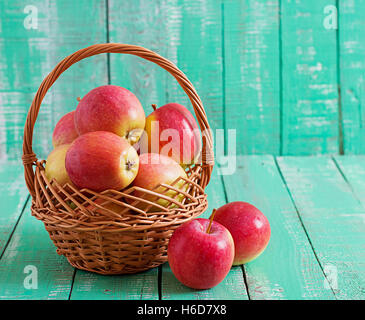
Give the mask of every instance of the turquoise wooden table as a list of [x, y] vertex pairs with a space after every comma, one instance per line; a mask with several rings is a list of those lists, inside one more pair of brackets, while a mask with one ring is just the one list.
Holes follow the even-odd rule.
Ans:
[[[0, 299], [365, 299], [365, 150], [365, 41], [365, 0], [110, 0], [1, 0], [0, 5]], [[225, 281], [211, 290], [193, 291], [183, 286], [175, 279], [168, 265], [135, 275], [121, 276], [103, 276], [76, 270], [69, 265], [64, 257], [58, 256], [42, 224], [30, 215], [30, 201], [24, 182], [21, 162], [24, 124], [30, 104], [42, 80], [60, 60], [79, 49], [93, 44], [107, 42], [130, 43], [148, 48], [171, 60], [188, 76], [202, 99], [212, 130], [223, 129], [224, 137], [215, 144], [216, 164], [208, 189], [209, 209], [203, 216], [208, 217], [212, 209], [234, 200], [249, 201], [266, 214], [272, 227], [272, 238], [266, 251], [256, 260], [242, 267], [233, 267]], [[35, 128], [33, 146], [39, 159], [45, 159], [52, 149], [51, 133], [59, 118], [76, 107], [77, 99], [95, 87], [109, 83], [125, 87], [136, 94], [149, 115], [152, 103], [160, 106], [168, 102], [178, 102], [192, 109], [188, 99], [174, 79], [159, 67], [135, 57], [116, 54], [104, 54], [83, 60], [62, 74], [44, 99]], [[220, 175], [218, 169], [222, 158], [233, 151], [238, 155], [236, 173], [229, 175]], [[37, 289], [29, 287], [29, 276], [37, 272]], [[232, 151], [228, 146], [229, 132], [235, 137], [236, 145]]]
[[[2, 163], [0, 171], [1, 190], [0, 197], [1, 208], [0, 227], [0, 299], [204, 299], [365, 299], [365, 203], [363, 195], [365, 191], [365, 156], [278, 157], [264, 156], [239, 156], [237, 172], [233, 175], [221, 176], [216, 167], [208, 188], [209, 210], [202, 215], [207, 218], [213, 208], [221, 206], [228, 201], [241, 200], [254, 204], [266, 214], [271, 224], [272, 236], [266, 251], [257, 259], [246, 265], [233, 268], [223, 282], [209, 290], [192, 290], [179, 283], [172, 273], [167, 262], [158, 268], [134, 275], [104, 276], [74, 269], [63, 256], [58, 256], [54, 246], [44, 228], [43, 224], [30, 215], [29, 198], [23, 180], [23, 170], [20, 163]], [[28, 288], [26, 279], [32, 268], [37, 272], [37, 288]]]

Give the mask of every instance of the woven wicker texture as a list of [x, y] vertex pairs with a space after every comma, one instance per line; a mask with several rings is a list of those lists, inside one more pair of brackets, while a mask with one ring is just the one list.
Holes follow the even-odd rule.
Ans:
[[[34, 98], [28, 114], [24, 130], [23, 159], [25, 170], [25, 180], [32, 199], [31, 213], [38, 219], [43, 221], [48, 232], [59, 253], [65, 256], [71, 264], [77, 268], [104, 274], [118, 274], [139, 272], [159, 265], [167, 260], [167, 247], [169, 239], [176, 228], [183, 223], [201, 214], [207, 207], [207, 199], [204, 189], [209, 181], [214, 162], [211, 131], [202, 103], [193, 86], [183, 73], [170, 61], [151, 51], [142, 47], [124, 44], [110, 43], [94, 45], [80, 50], [63, 59], [42, 82]], [[193, 106], [202, 134], [203, 143], [201, 163], [192, 165], [186, 169], [188, 178], [180, 178], [171, 185], [160, 184], [157, 188], [165, 188], [165, 192], [160, 193], [137, 187], [130, 187], [124, 190], [107, 190], [99, 193], [86, 189], [79, 190], [73, 186], [68, 184], [61, 186], [55, 180], [49, 181], [46, 177], [44, 168], [45, 160], [38, 160], [32, 149], [33, 130], [42, 101], [47, 92], [60, 75], [73, 64], [85, 58], [102, 53], [121, 53], [135, 55], [155, 63], [173, 75], [188, 96]], [[165, 199], [166, 206], [159, 205], [157, 199]], [[138, 190], [138, 197], [133, 194]], [[176, 184], [183, 187], [175, 188]], [[176, 201], [183, 197], [183, 201]]]

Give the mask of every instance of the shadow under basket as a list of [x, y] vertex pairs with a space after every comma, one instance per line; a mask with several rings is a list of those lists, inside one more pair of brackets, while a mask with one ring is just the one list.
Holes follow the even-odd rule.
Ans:
[[[80, 50], [62, 60], [43, 81], [38, 90], [30, 108], [24, 129], [23, 160], [25, 171], [25, 180], [32, 199], [31, 211], [33, 216], [42, 221], [57, 249], [57, 253], [65, 256], [71, 265], [77, 268], [103, 274], [124, 274], [140, 272], [157, 266], [167, 261], [167, 246], [173, 231], [182, 224], [198, 216], [208, 208], [207, 197], [204, 190], [209, 181], [213, 166], [212, 138], [205, 112], [200, 99], [191, 83], [181, 71], [170, 61], [145, 48], [124, 44], [111, 43], [94, 45]], [[159, 65], [173, 75], [188, 96], [193, 106], [203, 137], [201, 164], [194, 164], [186, 168], [187, 178], [180, 178], [170, 185], [161, 184], [154, 190], [148, 190], [138, 187], [130, 187], [124, 190], [108, 190], [99, 193], [86, 189], [78, 189], [69, 183], [61, 187], [55, 180], [49, 181], [46, 177], [44, 168], [45, 160], [38, 160], [32, 149], [32, 141], [34, 125], [43, 99], [49, 89], [62, 73], [73, 64], [83, 59], [101, 53], [120, 53], [136, 55]]]

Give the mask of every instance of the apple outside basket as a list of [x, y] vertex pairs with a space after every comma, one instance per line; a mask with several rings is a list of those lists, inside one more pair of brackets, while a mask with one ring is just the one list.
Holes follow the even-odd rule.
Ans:
[[[173, 231], [183, 223], [196, 217], [207, 209], [207, 197], [204, 190], [209, 181], [213, 167], [214, 159], [211, 133], [206, 114], [201, 101], [193, 86], [184, 74], [172, 62], [145, 48], [128, 44], [109, 43], [93, 45], [80, 50], [63, 59], [42, 82], [34, 98], [27, 116], [24, 132], [23, 153], [22, 158], [25, 170], [25, 182], [32, 197], [31, 214], [43, 222], [57, 249], [57, 253], [65, 256], [71, 265], [77, 268], [103, 274], [120, 274], [135, 273], [155, 267], [167, 261], [167, 245]], [[42, 101], [49, 89], [62, 73], [79, 60], [102, 53], [120, 53], [134, 55], [155, 63], [170, 73], [178, 82], [188, 96], [194, 109], [202, 134], [202, 146], [201, 163], [189, 166], [186, 170], [188, 178], [180, 178], [175, 183], [183, 179], [187, 187], [184, 191], [174, 188], [174, 182], [171, 186], [160, 184], [167, 190], [174, 190], [177, 196], [171, 197], [138, 187], [128, 187], [123, 190], [107, 190], [99, 193], [86, 189], [80, 190], [69, 184], [61, 186], [55, 180], [49, 181], [46, 177], [44, 168], [45, 160], [38, 160], [32, 149], [33, 130]], [[168, 200], [169, 205], [164, 207], [145, 199], [147, 194]], [[117, 213], [106, 208], [112, 201], [123, 208]], [[132, 194], [134, 190], [142, 191], [142, 195], [137, 197]], [[174, 199], [180, 194], [184, 195], [182, 203]]]

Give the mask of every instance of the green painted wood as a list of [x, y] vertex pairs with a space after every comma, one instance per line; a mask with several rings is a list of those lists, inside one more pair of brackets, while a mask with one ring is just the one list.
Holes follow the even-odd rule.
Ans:
[[[144, 0], [132, 1], [125, 1], [109, 0], [108, 12], [109, 38], [110, 42], [115, 42], [139, 45], [154, 51], [166, 57], [167, 44], [166, 37], [166, 15], [167, 15], [165, 2]], [[112, 84], [119, 85], [131, 90], [138, 98], [141, 102], [147, 115], [153, 111], [151, 104], [162, 105], [166, 103], [166, 97], [165, 90], [167, 73], [157, 65], [137, 57], [128, 55], [114, 54], [110, 54], [110, 80]]]
[[334, 299], [333, 292], [324, 286], [326, 279], [312, 249], [298, 216], [294, 205], [279, 172], [273, 156], [247, 156], [238, 158], [238, 168], [234, 175], [225, 175], [224, 180], [228, 201], [246, 201], [256, 206], [266, 215], [270, 223], [271, 231], [271, 238], [268, 246], [262, 255], [244, 266], [247, 279], [249, 293], [251, 299], [288, 299], [292, 300], [309, 299]]
[[282, 59], [282, 155], [301, 155], [331, 153], [337, 153], [339, 149], [338, 106], [337, 72], [336, 67], [337, 59], [336, 30], [324, 28], [324, 22], [327, 15], [323, 12], [326, 6], [335, 5], [336, 0], [299, 0], [294, 3], [290, 0], [282, 0], [281, 5], [281, 33]]
[[362, 204], [365, 209], [365, 160], [365, 155], [360, 156], [356, 156], [338, 156], [334, 157], [335, 161], [343, 175], [344, 175], [346, 180], [350, 185], [356, 197]]
[[[166, 21], [166, 31], [167, 37], [165, 45], [167, 49], [167, 57], [179, 67], [187, 76], [194, 86], [202, 101], [207, 114], [210, 126], [214, 130], [224, 128], [223, 74], [222, 47], [222, 18], [221, 5], [220, 1], [215, 1], [203, 0], [199, 1], [191, 0], [179, 0], [177, 1], [165, 1]], [[184, 104], [192, 111], [192, 107], [186, 95], [176, 81], [168, 76], [166, 84], [166, 93], [168, 102], [178, 102]]]
[[[213, 288], [208, 290], [196, 290], [188, 288], [179, 282], [173, 274], [167, 262], [162, 266], [162, 276], [161, 291], [162, 299], [171, 300], [179, 299], [184, 300], [207, 300], [211, 299], [234, 300], [247, 300], [248, 298], [241, 267], [233, 267], [228, 275], [220, 284]], [[218, 175], [218, 167], [214, 167], [213, 174], [210, 182], [206, 189], [207, 195], [208, 195], [209, 207], [206, 212], [202, 214], [201, 218], [209, 218], [210, 215], [213, 208], [217, 208], [226, 203], [223, 183], [220, 175]]]
[[[35, 300], [42, 299], [68, 299], [72, 284], [72, 280], [74, 272], [74, 268], [69, 265], [66, 259], [56, 253], [56, 249], [49, 237], [43, 223], [34, 218], [30, 213], [30, 203], [29, 201], [22, 216], [0, 261], [0, 299], [18, 299], [16, 300], [31, 299]], [[30, 276], [30, 272], [25, 268], [29, 267], [37, 269], [37, 288], [31, 289], [25, 286], [27, 276]]]
[[21, 163], [17, 162], [0, 161], [0, 212], [0, 256], [1, 256], [11, 235], [28, 198], [28, 192], [25, 186], [23, 169]]
[[265, 0], [246, 0], [244, 1], [223, 1], [224, 21], [224, 71], [225, 113], [221, 115], [225, 120], [225, 129], [237, 129], [237, 154], [264, 153], [280, 154], [280, 87], [279, 76], [280, 72], [279, 29], [279, 1]]
[[328, 157], [286, 157], [277, 159], [286, 182], [317, 256], [323, 269], [328, 273], [328, 278], [338, 299], [365, 299], [365, 260], [364, 245], [365, 241], [364, 224], [365, 209], [354, 195], [350, 187], [339, 171], [332, 159]]
[[[140, 45], [150, 49], [171, 60], [184, 72], [195, 87], [205, 106], [212, 128], [223, 128], [222, 79], [221, 38], [221, 7], [219, 1], [155, 1], [141, 0], [132, 2], [109, 0], [109, 33], [111, 42], [122, 42]], [[168, 102], [176, 102], [186, 105], [190, 111], [193, 111], [189, 100], [175, 79], [164, 70], [150, 62], [131, 56], [110, 55], [111, 83], [124, 86], [136, 94], [143, 106], [147, 115], [153, 111], [151, 104], [155, 103], [160, 106]]]
[[[99, 42], [106, 42], [106, 10], [104, 1], [88, 0], [75, 1], [71, 0], [49, 2], [41, 0], [30, 1], [22, 0], [16, 2], [7, 0], [0, 3], [0, 76], [2, 80], [0, 84], [0, 153], [0, 158], [9, 159], [20, 159], [22, 147], [23, 128], [28, 110], [37, 89], [43, 79], [56, 65], [63, 58], [81, 48]], [[57, 81], [44, 100], [35, 128], [34, 143], [34, 150], [40, 158], [45, 158], [51, 149], [51, 137], [54, 125], [63, 114], [75, 108], [77, 103], [76, 98], [85, 94], [94, 87], [106, 83], [107, 68], [105, 55], [83, 61], [66, 71]], [[37, 9], [38, 17], [37, 29], [25, 29], [24, 20], [30, 14], [23, 11], [28, 5], [32, 6], [32, 12]], [[94, 8], [86, 11], [85, 8]]]
[[339, 68], [341, 91], [342, 121], [345, 154], [360, 154], [365, 152], [365, 110], [364, 106], [365, 100], [365, 77], [364, 79], [365, 65], [364, 59], [365, 51], [365, 45], [363, 40], [365, 32], [365, 26], [363, 22], [363, 13], [365, 9], [365, 0], [358, 0], [356, 1], [339, 1], [339, 62], [340, 70]]
[[75, 277], [71, 295], [71, 300], [156, 300], [159, 298], [158, 293], [158, 285], [157, 268], [148, 271], [132, 275], [126, 275], [104, 276], [89, 272], [78, 270]]

